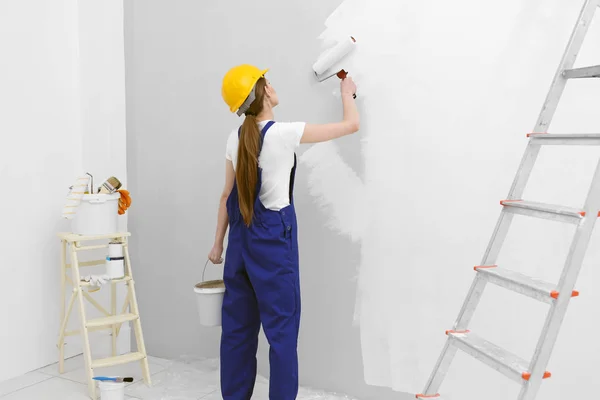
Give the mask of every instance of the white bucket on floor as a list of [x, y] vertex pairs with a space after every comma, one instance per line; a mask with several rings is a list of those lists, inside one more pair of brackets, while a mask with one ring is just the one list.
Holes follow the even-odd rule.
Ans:
[[100, 381], [98, 383], [101, 397], [99, 398], [102, 400], [124, 400], [125, 390], [125, 383], [121, 382], [121, 383], [112, 382], [108, 381]]
[[73, 233], [83, 235], [100, 235], [116, 233], [118, 229], [118, 206], [120, 197], [120, 193], [112, 194], [91, 194], [83, 195], [81, 202], [75, 211], [76, 213], [71, 223], [71, 228]]
[[[214, 327], [221, 326], [221, 312], [225, 290], [225, 286], [223, 280], [204, 281], [204, 271], [202, 282], [195, 285], [194, 290], [196, 295], [200, 320], [200, 324], [207, 327]], [[208, 261], [204, 268], [205, 272]]]

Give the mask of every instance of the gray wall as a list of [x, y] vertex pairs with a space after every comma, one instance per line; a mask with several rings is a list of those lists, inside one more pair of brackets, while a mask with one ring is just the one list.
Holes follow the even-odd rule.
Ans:
[[[200, 328], [192, 287], [200, 279], [202, 267], [212, 244], [219, 196], [223, 182], [226, 135], [242, 121], [230, 113], [220, 97], [221, 79], [228, 68], [243, 62], [271, 69], [268, 75], [282, 100], [275, 116], [281, 120], [301, 120], [315, 123], [332, 121], [341, 117], [341, 106], [331, 94], [335, 80], [321, 85], [314, 81], [310, 67], [319, 53], [318, 36], [324, 28], [324, 21], [341, 0], [262, 1], [130, 0], [125, 3], [128, 158], [129, 185], [135, 206], [130, 209], [131, 247], [146, 341], [149, 353], [161, 357], [176, 358], [183, 355], [218, 356], [220, 330]], [[354, 280], [360, 248], [322, 226], [323, 214], [312, 202], [306, 187], [306, 173], [300, 167], [297, 178], [296, 199], [300, 227], [301, 275], [303, 310], [300, 343], [301, 380], [304, 385], [353, 395], [363, 399], [403, 399], [408, 397], [365, 385], [363, 381], [359, 331], [351, 326], [356, 285]], [[358, 135], [338, 141], [347, 160], [357, 170], [361, 170]], [[268, 374], [268, 349], [262, 337], [259, 358], [261, 373]], [[213, 277], [221, 274], [221, 270], [214, 267], [207, 273]]]

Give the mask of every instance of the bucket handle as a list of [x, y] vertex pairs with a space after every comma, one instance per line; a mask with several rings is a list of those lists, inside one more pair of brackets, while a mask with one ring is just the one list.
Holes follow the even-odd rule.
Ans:
[[[210, 261], [211, 260], [207, 260], [204, 267], [202, 275], [202, 282], [205, 282], [205, 274], [207, 266]], [[223, 260], [221, 257], [221, 262], [223, 262]]]

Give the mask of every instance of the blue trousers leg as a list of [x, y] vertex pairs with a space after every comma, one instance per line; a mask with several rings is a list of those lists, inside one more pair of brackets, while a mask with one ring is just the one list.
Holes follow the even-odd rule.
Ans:
[[297, 348], [300, 318], [300, 294], [297, 268], [282, 268], [280, 259], [272, 262], [263, 257], [258, 264], [248, 259], [248, 272], [257, 296], [263, 329], [270, 346], [269, 358], [270, 362], [270, 384], [269, 399], [274, 400], [295, 400], [298, 392], [298, 361]]
[[224, 271], [224, 279], [226, 290], [223, 303], [222, 318], [221, 361], [221, 391], [224, 400], [250, 400], [254, 389], [257, 370], [257, 363], [256, 356], [258, 344], [258, 336], [260, 328], [260, 319], [256, 296], [246, 271], [241, 248], [230, 247], [227, 252], [226, 263]]

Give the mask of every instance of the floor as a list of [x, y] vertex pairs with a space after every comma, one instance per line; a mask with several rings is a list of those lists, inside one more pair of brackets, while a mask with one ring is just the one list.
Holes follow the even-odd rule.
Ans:
[[[135, 363], [97, 370], [98, 373], [107, 376], [132, 376], [135, 380], [126, 387], [126, 399], [176, 400], [222, 400], [219, 389], [218, 360], [191, 358], [183, 358], [176, 360], [166, 360], [149, 356], [149, 361], [153, 384], [152, 387], [148, 387], [142, 382], [139, 363]], [[56, 364], [48, 366], [13, 379], [0, 383], [0, 400], [88, 400], [86, 381], [82, 355], [65, 360], [65, 373], [60, 375]], [[350, 400], [349, 397], [315, 391], [301, 387], [297, 400]], [[258, 377], [253, 398], [259, 400], [268, 400], [268, 380]]]

